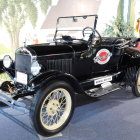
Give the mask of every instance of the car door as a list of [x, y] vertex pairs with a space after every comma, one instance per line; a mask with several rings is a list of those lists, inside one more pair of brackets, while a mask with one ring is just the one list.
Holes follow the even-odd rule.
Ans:
[[121, 53], [119, 49], [112, 45], [102, 45], [98, 46], [94, 46], [93, 49], [93, 53], [92, 66], [92, 70], [94, 73], [98, 73], [102, 72], [111, 71], [113, 69], [117, 68], [118, 63], [119, 63], [120, 58], [121, 54], [120, 56]]

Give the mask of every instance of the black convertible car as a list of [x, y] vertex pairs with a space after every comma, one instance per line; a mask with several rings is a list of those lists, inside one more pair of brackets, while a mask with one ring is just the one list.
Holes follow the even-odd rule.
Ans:
[[[122, 87], [130, 86], [135, 96], [140, 96], [140, 51], [138, 46], [140, 39], [136, 38], [110, 38], [102, 37], [96, 29], [98, 15], [85, 15], [81, 16], [59, 17], [57, 21], [56, 31], [54, 37], [54, 41], [48, 44], [28, 45], [17, 49], [15, 53], [15, 60], [12, 60], [10, 56], [6, 55], [0, 63], [0, 73], [6, 72], [12, 80], [10, 81], [5, 81], [1, 86], [0, 101], [15, 109], [22, 111], [29, 110], [31, 119], [34, 127], [38, 133], [44, 136], [49, 136], [59, 132], [67, 126], [73, 114], [74, 110], [75, 94], [85, 94], [91, 97], [99, 97]], [[21, 97], [31, 96], [31, 106], [28, 106], [19, 100]]]

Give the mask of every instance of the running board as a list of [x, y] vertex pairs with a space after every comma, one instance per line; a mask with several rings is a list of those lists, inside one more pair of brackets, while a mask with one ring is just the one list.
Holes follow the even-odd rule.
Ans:
[[83, 86], [87, 84], [88, 83], [92, 83], [94, 86], [99, 85], [103, 83], [112, 81], [114, 77], [119, 75], [120, 74], [122, 73], [120, 72], [116, 72], [118, 73], [115, 73], [107, 75], [102, 76], [89, 79], [88, 79], [85, 81], [80, 82], [80, 85]]
[[112, 84], [111, 86], [104, 88], [103, 87], [91, 89], [84, 92], [89, 96], [92, 97], [99, 97], [105, 95], [109, 93], [120, 89], [120, 85], [118, 84]]
[[1, 91], [0, 92], [0, 102], [2, 102], [9, 106], [10, 107], [14, 109], [24, 113], [28, 111], [29, 110], [29, 106], [28, 106], [22, 102], [18, 101], [15, 100], [9, 97], [8, 98], [8, 94], [11, 94], [9, 93], [5, 93]]

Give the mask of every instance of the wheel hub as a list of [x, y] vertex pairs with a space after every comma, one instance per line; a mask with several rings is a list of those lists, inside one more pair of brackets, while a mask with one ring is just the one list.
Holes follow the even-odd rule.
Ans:
[[57, 112], [57, 111], [60, 106], [60, 104], [58, 100], [52, 99], [54, 100], [50, 100], [46, 107], [46, 110], [47, 112], [50, 116], [54, 116]]

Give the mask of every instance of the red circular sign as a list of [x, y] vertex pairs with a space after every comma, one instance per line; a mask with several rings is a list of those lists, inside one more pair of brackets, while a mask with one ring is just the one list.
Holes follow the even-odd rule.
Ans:
[[112, 53], [110, 53], [110, 51], [106, 49], [102, 49], [98, 51], [95, 58], [94, 57], [94, 62], [102, 65], [107, 63], [110, 59], [111, 55], [112, 57]]
[[102, 52], [98, 55], [103, 59], [99, 60], [102, 61], [102, 62], [107, 60], [107, 57], [106, 56], [108, 55], [107, 52]]

